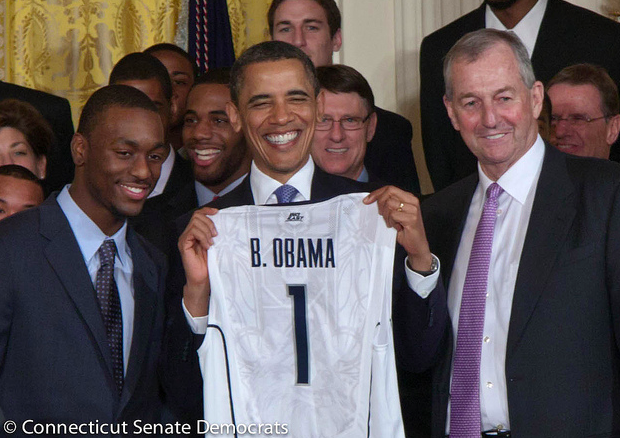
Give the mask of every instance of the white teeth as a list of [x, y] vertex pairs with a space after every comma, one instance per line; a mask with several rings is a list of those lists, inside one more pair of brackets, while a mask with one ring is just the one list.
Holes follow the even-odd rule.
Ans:
[[215, 149], [207, 149], [203, 150], [195, 150], [196, 155], [198, 160], [202, 160], [204, 161], [208, 160], [221, 153], [221, 150]]
[[504, 136], [506, 134], [501, 133], [499, 134], [492, 135], [490, 136], [486, 136], [487, 139], [491, 139], [491, 140], [500, 138]]
[[343, 154], [347, 152], [348, 150], [348, 148], [327, 148], [326, 151], [332, 153]]
[[132, 192], [133, 193], [137, 194], [141, 194], [144, 190], [143, 188], [132, 187], [124, 185], [121, 186], [128, 190]]
[[297, 131], [292, 131], [287, 133], [281, 134], [266, 135], [265, 138], [271, 143], [278, 145], [285, 144], [297, 138], [300, 132]]

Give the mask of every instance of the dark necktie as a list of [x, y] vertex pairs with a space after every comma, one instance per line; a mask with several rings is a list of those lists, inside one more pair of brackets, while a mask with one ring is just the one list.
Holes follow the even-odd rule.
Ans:
[[490, 260], [498, 205], [498, 198], [503, 190], [497, 183], [492, 183], [487, 190], [484, 207], [475, 234], [465, 279], [459, 317], [456, 348], [455, 352], [451, 390], [450, 438], [466, 438], [481, 437], [480, 394], [480, 363], [486, 299]]
[[110, 239], [106, 239], [98, 250], [100, 261], [100, 267], [97, 273], [96, 282], [96, 292], [97, 298], [105, 326], [107, 337], [112, 359], [113, 371], [113, 376], [120, 396], [123, 385], [123, 333], [122, 316], [120, 299], [116, 283], [114, 277], [114, 266], [116, 250], [114, 240]]
[[274, 192], [277, 198], [278, 204], [286, 204], [292, 202], [298, 192], [296, 188], [288, 184], [284, 184], [276, 189]]

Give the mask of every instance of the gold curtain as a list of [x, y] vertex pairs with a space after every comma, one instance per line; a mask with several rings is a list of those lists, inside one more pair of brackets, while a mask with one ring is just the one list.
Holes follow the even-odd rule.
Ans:
[[235, 53], [237, 57], [246, 49], [252, 45], [269, 39], [268, 25], [267, 20], [267, 12], [272, 0], [227, 0]]
[[[115, 63], [127, 53], [143, 50], [153, 44], [161, 42], [176, 42], [184, 45], [187, 28], [187, 0], [6, 0], [0, 3], [0, 79], [64, 97], [70, 101], [75, 124], [87, 98], [97, 89], [106, 84], [111, 70]], [[227, 0], [235, 51], [237, 57], [248, 47], [269, 38], [266, 14], [272, 0]]]
[[174, 42], [180, 3], [186, 0], [108, 0], [104, 1], [88, 0], [8, 0], [0, 10], [0, 78], [6, 81], [41, 90], [67, 98], [71, 104], [75, 122], [86, 99], [98, 88], [106, 84], [113, 65], [127, 53], [138, 51], [158, 42]]

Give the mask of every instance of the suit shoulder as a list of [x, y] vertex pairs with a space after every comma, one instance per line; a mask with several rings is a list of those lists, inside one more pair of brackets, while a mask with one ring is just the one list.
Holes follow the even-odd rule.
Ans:
[[438, 56], [437, 53], [432, 54], [427, 51], [431, 50], [436, 50], [439, 48], [443, 48], [441, 56], [448, 51], [453, 44], [464, 34], [480, 28], [484, 25], [484, 11], [478, 8], [473, 11], [458, 18], [452, 22], [442, 27], [423, 38], [421, 50], [421, 53], [427, 53], [431, 56]]
[[38, 90], [6, 82], [2, 82], [0, 85], [0, 99], [11, 98], [15, 98], [24, 100], [34, 104], [36, 103], [50, 105], [69, 106], [69, 101], [65, 98], [53, 94]]
[[[620, 23], [588, 9], [562, 0], [550, 1], [549, 7], [549, 11], [554, 21], [561, 20], [568, 24], [567, 22], [578, 24], [581, 26], [588, 25], [593, 25], [597, 27], [597, 33], [605, 30], [620, 33]], [[590, 34], [588, 38], [593, 37]]]
[[35, 207], [15, 214], [0, 221], [0, 239], [9, 242], [22, 242], [35, 236], [38, 234], [40, 223], [40, 207]]
[[586, 181], [592, 182], [595, 186], [602, 187], [610, 184], [614, 186], [620, 184], [620, 163], [602, 159], [587, 157], [580, 157], [569, 155], [565, 156], [566, 162], [567, 170], [571, 178], [577, 182]]

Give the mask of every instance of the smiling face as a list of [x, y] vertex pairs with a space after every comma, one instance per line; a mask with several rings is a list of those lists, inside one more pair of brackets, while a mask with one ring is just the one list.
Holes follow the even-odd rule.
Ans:
[[187, 102], [187, 98], [195, 80], [193, 67], [187, 59], [180, 54], [170, 50], [159, 50], [150, 54], [155, 57], [166, 67], [171, 79], [173, 91], [173, 97], [176, 101], [171, 116], [171, 126], [178, 126], [182, 124]]
[[315, 0], [287, 0], [279, 5], [274, 15], [274, 25], [272, 39], [278, 41], [284, 41], [301, 49], [310, 57], [315, 66], [331, 65], [333, 52], [338, 51], [342, 44], [340, 28], [332, 38], [325, 10]]
[[36, 206], [42, 203], [44, 199], [43, 189], [40, 185], [32, 181], [6, 175], [0, 175], [0, 220], [19, 212]]
[[243, 131], [251, 150], [253, 159], [257, 167], [272, 178], [284, 183], [302, 167], [308, 160], [317, 119], [322, 115], [323, 103], [323, 93], [315, 97], [313, 87], [301, 61], [297, 59], [282, 60], [253, 63], [244, 68], [238, 99], [238, 106], [228, 103], [227, 110], [231, 123], [237, 132]]
[[226, 105], [230, 100], [230, 92], [228, 86], [221, 84], [200, 84], [195, 86], [189, 94], [183, 130], [183, 143], [191, 159], [195, 179], [217, 193], [247, 172], [249, 168], [250, 157], [243, 134], [234, 130], [230, 124], [228, 117], [225, 111]]
[[0, 129], [0, 165], [15, 164], [26, 168], [35, 174], [39, 178], [45, 178], [46, 159], [44, 155], [37, 157], [23, 133], [17, 129], [10, 127], [4, 127]]
[[570, 116], [578, 116], [585, 119], [600, 119], [571, 126], [565, 119], [554, 123], [552, 144], [557, 148], [570, 154], [581, 156], [588, 156], [608, 159], [611, 146], [618, 137], [619, 122], [620, 116], [615, 116], [608, 119], [600, 118], [605, 115], [601, 108], [601, 95], [595, 86], [590, 84], [575, 85], [564, 83], [559, 83], [551, 86], [547, 92], [552, 103], [552, 118], [564, 119]]
[[105, 234], [110, 235], [117, 231], [128, 216], [135, 216], [139, 214], [148, 195], [152, 190], [158, 180], [165, 154], [168, 149], [164, 144], [164, 134], [161, 120], [157, 113], [145, 109], [111, 106], [101, 114], [96, 124], [87, 136], [77, 133], [72, 142], [72, 151], [76, 169], [76, 176], [70, 188], [70, 193], [77, 204], [99, 227]]
[[344, 130], [336, 120], [341, 120], [349, 118], [360, 119], [366, 118], [370, 111], [362, 98], [356, 93], [334, 93], [324, 90], [325, 108], [324, 117], [328, 117], [334, 120], [333, 127], [327, 131], [316, 131], [312, 148], [312, 156], [317, 165], [327, 172], [356, 180], [362, 172], [367, 144], [374, 135], [376, 124], [376, 113], [372, 114], [359, 130]]
[[473, 63], [459, 58], [452, 65], [452, 81], [453, 97], [451, 101], [444, 97], [444, 102], [453, 125], [461, 134], [470, 151], [477, 157], [485, 174], [495, 181], [509, 168], [524, 155], [535, 142], [538, 130], [537, 118], [541, 110], [543, 97], [543, 85], [537, 81], [530, 91], [523, 83], [514, 54], [506, 43], [497, 43], [482, 54]]

